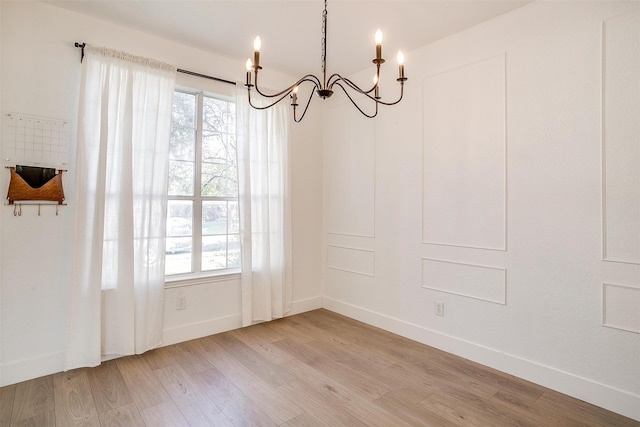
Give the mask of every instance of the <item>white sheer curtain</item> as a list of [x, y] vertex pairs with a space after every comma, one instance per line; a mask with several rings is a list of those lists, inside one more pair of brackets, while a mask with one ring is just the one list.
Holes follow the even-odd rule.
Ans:
[[237, 134], [239, 186], [240, 227], [242, 254], [242, 294], [243, 326], [282, 317], [291, 310], [292, 298], [290, 173], [289, 168], [290, 151], [289, 144], [289, 105], [285, 102], [266, 110], [255, 110], [248, 105], [246, 89], [239, 85], [236, 96]]
[[102, 360], [120, 355], [138, 354], [155, 347], [161, 343], [163, 316], [165, 229], [167, 200], [168, 156], [172, 103], [176, 68], [153, 60], [136, 57], [109, 49], [85, 46], [79, 108], [76, 174], [75, 219], [72, 256], [72, 270], [65, 369], [99, 365]]

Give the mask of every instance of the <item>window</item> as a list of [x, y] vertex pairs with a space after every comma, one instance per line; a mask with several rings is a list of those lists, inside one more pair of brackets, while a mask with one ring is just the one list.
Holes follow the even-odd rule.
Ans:
[[240, 266], [237, 161], [235, 133], [235, 102], [222, 96], [176, 91], [174, 95], [170, 141], [166, 255], [165, 275], [172, 278], [188, 277], [237, 272]]

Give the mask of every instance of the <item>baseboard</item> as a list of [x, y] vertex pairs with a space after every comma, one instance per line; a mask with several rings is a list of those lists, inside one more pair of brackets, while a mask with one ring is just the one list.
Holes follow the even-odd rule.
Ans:
[[396, 334], [459, 356], [576, 398], [636, 420], [640, 421], [640, 396], [548, 366], [475, 343], [434, 331], [427, 328], [327, 297], [323, 297], [322, 304], [324, 308]]
[[[238, 314], [209, 320], [202, 322], [188, 324], [173, 328], [163, 330], [163, 346], [166, 346], [207, 336], [228, 331], [242, 327], [242, 314]], [[286, 315], [293, 315], [321, 308], [322, 306], [322, 297], [315, 297], [303, 300], [294, 301], [292, 305], [292, 311]]]
[[288, 316], [302, 313], [313, 310], [322, 308], [322, 296], [310, 298], [304, 300], [294, 301], [292, 305], [292, 309], [290, 313], [287, 314]]
[[5, 386], [56, 373], [64, 370], [64, 351], [59, 352], [50, 353], [31, 358], [8, 363], [0, 366], [0, 386]]
[[202, 322], [188, 324], [177, 327], [163, 330], [162, 346], [166, 346], [219, 333], [224, 332], [242, 327], [242, 318], [241, 314], [233, 315], [209, 320]]

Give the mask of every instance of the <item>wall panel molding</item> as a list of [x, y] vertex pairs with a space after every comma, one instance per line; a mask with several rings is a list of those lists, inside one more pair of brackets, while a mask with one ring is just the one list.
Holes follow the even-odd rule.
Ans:
[[607, 283], [602, 283], [602, 326], [640, 334], [640, 288], [630, 286]]
[[494, 303], [506, 305], [506, 269], [501, 268], [430, 258], [422, 258], [422, 287], [425, 288]]
[[371, 277], [375, 277], [375, 251], [349, 247], [332, 245], [327, 245], [327, 267], [333, 269], [367, 276]]
[[602, 257], [604, 261], [634, 264], [640, 264], [640, 184], [640, 94], [640, 10], [604, 21], [602, 27], [602, 200]]
[[423, 182], [422, 243], [429, 244], [499, 251], [507, 251], [507, 174], [506, 97], [506, 52], [430, 76], [423, 80]]
[[355, 237], [375, 238], [375, 163], [376, 153], [375, 122], [363, 116], [349, 104], [342, 103], [326, 110], [325, 116], [327, 123], [324, 139], [325, 150], [326, 180], [327, 215], [326, 226], [327, 233]]

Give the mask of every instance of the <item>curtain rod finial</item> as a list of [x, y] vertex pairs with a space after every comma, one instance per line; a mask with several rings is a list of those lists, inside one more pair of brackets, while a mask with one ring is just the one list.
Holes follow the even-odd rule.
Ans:
[[86, 45], [86, 43], [83, 43], [75, 42], [74, 45], [76, 48], [80, 48], [81, 50], [81, 63], [82, 63], [84, 56], [84, 49]]

